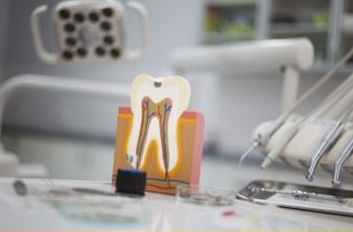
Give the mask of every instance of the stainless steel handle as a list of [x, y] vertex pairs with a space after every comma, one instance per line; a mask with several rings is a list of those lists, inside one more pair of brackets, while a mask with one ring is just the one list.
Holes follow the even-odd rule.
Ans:
[[310, 181], [312, 181], [314, 172], [318, 164], [321, 159], [328, 151], [337, 140], [342, 133], [343, 129], [344, 129], [344, 125], [341, 121], [337, 121], [332, 126], [322, 141], [314, 155], [312, 156], [311, 161], [306, 173], [306, 178]]

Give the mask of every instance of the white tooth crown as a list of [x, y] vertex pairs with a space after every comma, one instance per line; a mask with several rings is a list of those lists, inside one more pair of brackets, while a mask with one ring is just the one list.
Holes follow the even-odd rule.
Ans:
[[133, 80], [131, 88], [131, 109], [133, 113], [133, 118], [131, 132], [128, 142], [127, 153], [129, 161], [134, 168], [142, 168], [146, 160], [146, 155], [148, 148], [152, 141], [156, 141], [158, 150], [158, 161], [159, 165], [168, 177], [168, 173], [176, 166], [179, 156], [177, 136], [177, 130], [179, 118], [187, 108], [189, 103], [191, 92], [189, 84], [185, 79], [179, 76], [174, 76], [163, 78], [154, 78], [148, 75], [140, 74]]

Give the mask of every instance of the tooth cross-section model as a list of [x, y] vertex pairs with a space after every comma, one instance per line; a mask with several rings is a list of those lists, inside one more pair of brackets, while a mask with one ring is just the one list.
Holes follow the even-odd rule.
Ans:
[[136, 77], [133, 81], [131, 87], [131, 108], [123, 107], [119, 107], [119, 113], [114, 168], [114, 172], [119, 168], [133, 168], [145, 170], [148, 175], [147, 190], [170, 193], [174, 193], [176, 185], [181, 184], [198, 184], [200, 163], [202, 151], [204, 119], [201, 113], [186, 111], [189, 103], [191, 92], [189, 84], [185, 79], [179, 76], [174, 76], [163, 78], [154, 78], [147, 75], [143, 74]]

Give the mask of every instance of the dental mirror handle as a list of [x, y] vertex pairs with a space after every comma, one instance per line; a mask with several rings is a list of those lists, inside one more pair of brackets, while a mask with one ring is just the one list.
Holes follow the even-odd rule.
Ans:
[[56, 64], [58, 63], [60, 59], [59, 55], [52, 53], [48, 52], [44, 47], [41, 35], [40, 22], [40, 18], [47, 10], [47, 5], [43, 5], [34, 10], [34, 11], [31, 16], [31, 30], [32, 38], [34, 42], [34, 46], [37, 53], [41, 60], [49, 64]]
[[344, 124], [342, 122], [338, 121], [332, 126], [326, 135], [323, 139], [319, 147], [315, 153], [314, 156], [312, 156], [309, 167], [307, 170], [306, 174], [306, 178], [310, 181], [314, 180], [313, 179], [313, 174], [319, 162], [324, 155], [328, 150], [336, 141], [341, 134], [344, 128]]
[[353, 137], [352, 137], [348, 144], [339, 156], [336, 161], [334, 167], [333, 177], [332, 182], [333, 187], [337, 188], [341, 186], [341, 182], [340, 177], [342, 167], [346, 160], [352, 155], [353, 149]]
[[139, 49], [127, 51], [126, 52], [124, 56], [125, 58], [130, 60], [140, 58], [147, 50], [149, 42], [149, 28], [148, 21], [149, 23], [148, 17], [148, 13], [146, 9], [141, 3], [133, 1], [129, 1], [126, 5], [131, 9], [137, 12], [138, 16], [139, 16], [139, 20], [141, 27], [141, 44]]

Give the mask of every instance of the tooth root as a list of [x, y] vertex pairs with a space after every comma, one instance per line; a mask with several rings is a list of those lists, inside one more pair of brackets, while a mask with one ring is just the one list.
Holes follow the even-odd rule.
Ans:
[[161, 105], [159, 105], [159, 108], [158, 113], [159, 111], [158, 117], [160, 125], [160, 129], [162, 148], [162, 154], [163, 158], [164, 168], [166, 172], [166, 175], [168, 175], [170, 158], [170, 152], [168, 131], [169, 118], [172, 106], [172, 103], [170, 99], [167, 99], [163, 101]]
[[164, 100], [157, 104], [152, 101], [149, 97], [145, 97], [142, 102], [141, 110], [142, 114], [141, 124], [139, 134], [136, 151], [137, 159], [137, 168], [139, 168], [141, 163], [142, 158], [145, 153], [145, 150], [147, 138], [147, 133], [151, 124], [151, 120], [155, 117], [157, 118], [159, 125], [159, 129], [161, 146], [161, 150], [164, 169], [167, 171], [169, 170], [169, 156], [170, 158], [169, 149], [169, 145], [168, 141], [169, 141], [168, 131], [169, 118], [172, 106], [172, 102], [169, 98]]
[[136, 165], [139, 169], [142, 156], [145, 146], [147, 137], [147, 133], [151, 119], [153, 117], [149, 117], [149, 98], [145, 98], [142, 102], [141, 111], [142, 109], [142, 116], [141, 123], [138, 140], [136, 150], [137, 159], [137, 163]]
[[[186, 80], [180, 77], [159, 78], [155, 79], [147, 75], [139, 75], [134, 79], [131, 90], [131, 106], [133, 114], [133, 123], [128, 145], [128, 152], [132, 165], [137, 168], [143, 167], [146, 160], [146, 155], [149, 145], [154, 140], [157, 142], [158, 158], [159, 165], [165, 173], [167, 179], [168, 177], [168, 172], [176, 166], [179, 154], [177, 140], [177, 126], [179, 118], [188, 105], [190, 97], [190, 87]], [[158, 81], [158, 85], [154, 84]]]

